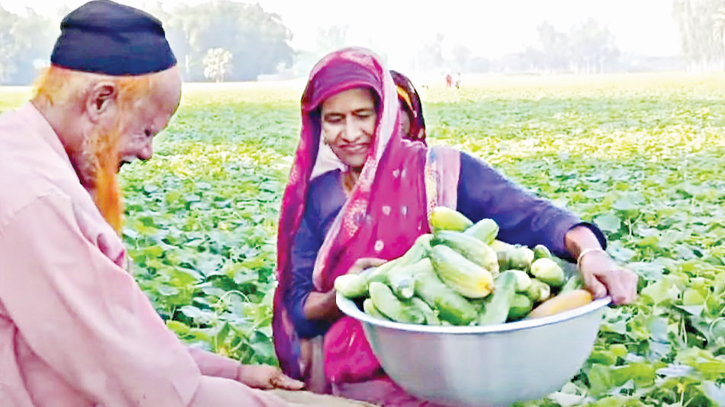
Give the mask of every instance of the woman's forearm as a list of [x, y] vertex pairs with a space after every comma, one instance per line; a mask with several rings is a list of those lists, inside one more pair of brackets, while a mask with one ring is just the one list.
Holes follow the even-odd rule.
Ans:
[[303, 307], [303, 311], [306, 318], [312, 320], [326, 320], [331, 321], [336, 319], [340, 316], [340, 312], [336, 305], [335, 294], [335, 290], [332, 290], [326, 293], [316, 292], [314, 291], [309, 294], [306, 299]]
[[596, 235], [586, 226], [576, 226], [567, 232], [565, 236], [565, 247], [568, 253], [576, 260], [584, 250], [591, 249], [603, 249]]

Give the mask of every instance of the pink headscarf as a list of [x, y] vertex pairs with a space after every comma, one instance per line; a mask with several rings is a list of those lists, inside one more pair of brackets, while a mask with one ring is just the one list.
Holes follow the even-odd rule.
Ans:
[[[371, 88], [378, 96], [378, 120], [373, 143], [358, 181], [331, 227], [318, 254], [313, 273], [315, 290], [326, 293], [333, 288], [335, 278], [346, 273], [356, 260], [363, 257], [391, 259], [401, 256], [421, 234], [429, 232], [428, 215], [434, 205], [443, 204], [454, 208], [459, 164], [457, 152], [449, 149], [429, 149], [424, 144], [404, 139], [399, 116], [400, 108], [395, 84], [390, 74], [372, 52], [359, 48], [347, 48], [328, 55], [314, 67], [302, 98], [302, 133], [283, 199], [278, 234], [278, 253], [277, 276], [279, 284], [275, 294], [273, 326], [275, 349], [283, 371], [294, 377], [302, 377], [299, 361], [299, 341], [282, 300], [290, 280], [290, 256], [293, 239], [303, 216], [310, 179], [319, 148], [320, 122], [318, 108], [325, 99], [344, 90], [362, 86]], [[335, 322], [325, 335], [323, 352], [325, 377], [332, 382], [352, 382], [366, 380], [380, 373], [380, 367], [358, 321], [345, 316]]]

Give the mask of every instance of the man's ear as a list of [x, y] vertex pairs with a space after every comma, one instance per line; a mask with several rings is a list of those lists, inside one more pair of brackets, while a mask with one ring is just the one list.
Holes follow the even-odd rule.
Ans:
[[92, 122], [96, 123], [100, 121], [101, 116], [114, 106], [117, 100], [118, 93], [116, 84], [112, 82], [99, 82], [93, 86], [86, 100], [86, 110]]

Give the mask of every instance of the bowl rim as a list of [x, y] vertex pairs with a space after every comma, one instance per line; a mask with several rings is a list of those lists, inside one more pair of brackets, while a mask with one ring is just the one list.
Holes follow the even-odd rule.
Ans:
[[358, 308], [354, 301], [341, 295], [340, 293], [336, 293], [336, 303], [339, 309], [346, 315], [371, 325], [402, 331], [422, 333], [467, 335], [468, 334], [501, 333], [535, 328], [559, 323], [592, 313], [612, 303], [611, 297], [607, 296], [580, 307], [560, 313], [535, 319], [527, 319], [501, 324], [482, 326], [436, 326], [412, 324], [406, 324], [398, 322], [382, 320], [368, 315]]

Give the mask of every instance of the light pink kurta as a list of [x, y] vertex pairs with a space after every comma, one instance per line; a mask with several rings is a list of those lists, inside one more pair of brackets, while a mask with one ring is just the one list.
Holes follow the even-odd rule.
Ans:
[[260, 390], [253, 390], [236, 381], [213, 376], [236, 377], [238, 362], [205, 351], [191, 351], [167, 328], [133, 278], [124, 268], [125, 254], [122, 242], [103, 218], [79, 180], [55, 132], [31, 103], [16, 111], [0, 116], [0, 407], [91, 407], [242, 406], [246, 407], [294, 405]]

